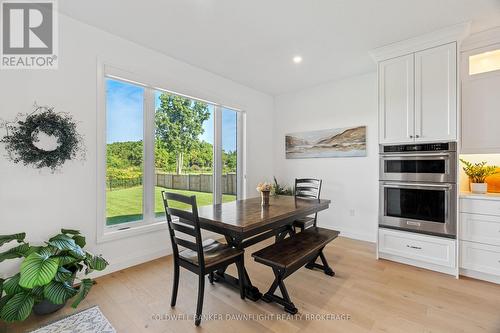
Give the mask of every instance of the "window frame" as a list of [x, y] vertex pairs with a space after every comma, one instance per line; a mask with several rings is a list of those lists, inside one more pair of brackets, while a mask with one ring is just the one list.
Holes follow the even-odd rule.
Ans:
[[[185, 94], [158, 87], [142, 77], [131, 72], [120, 69], [98, 60], [97, 81], [97, 131], [96, 135], [97, 169], [96, 185], [97, 191], [96, 199], [97, 223], [97, 242], [101, 243], [132, 236], [167, 229], [166, 217], [155, 217], [155, 124], [155, 103], [154, 99], [155, 91], [165, 92], [208, 103], [214, 106], [213, 182], [213, 204], [222, 203], [222, 108], [237, 112], [237, 199], [243, 198], [246, 186], [245, 177], [245, 129], [246, 113], [240, 109], [222, 104], [198, 98]], [[107, 101], [106, 82], [107, 78], [144, 87], [143, 116], [143, 216], [142, 220], [127, 222], [111, 226], [106, 226], [106, 165], [107, 123]]]

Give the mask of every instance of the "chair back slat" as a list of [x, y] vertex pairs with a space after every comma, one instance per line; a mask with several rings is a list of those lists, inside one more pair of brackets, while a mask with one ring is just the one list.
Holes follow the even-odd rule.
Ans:
[[174, 238], [176, 244], [194, 251], [198, 251], [198, 247], [197, 244], [181, 238], [175, 237]]
[[[203, 252], [203, 247], [196, 200], [196, 196], [186, 196], [176, 193], [162, 191], [162, 196], [166, 214], [171, 240], [174, 258], [177, 263], [180, 259], [178, 246], [197, 252], [199, 268], [204, 271], [205, 264]], [[173, 207], [175, 203], [182, 204], [179, 206], [188, 205], [192, 208], [188, 211]], [[177, 232], [187, 236], [181, 238], [177, 236]], [[173, 215], [179, 218], [179, 220], [172, 220]], [[193, 241], [187, 240], [190, 237]]]
[[181, 224], [173, 223], [172, 224], [172, 228], [176, 231], [178, 231], [182, 233], [187, 234], [191, 236], [196, 237], [196, 232], [195, 228], [186, 226]]
[[306, 198], [317, 199], [318, 197], [317, 192], [305, 191], [296, 191], [295, 197]]
[[192, 204], [192, 197], [194, 196], [186, 196], [181, 194], [170, 192], [165, 192], [168, 200], [180, 202], [185, 204], [190, 205]]
[[169, 208], [166, 208], [167, 211], [170, 215], [179, 217], [181, 219], [189, 221], [193, 221], [194, 219], [193, 213], [191, 212], [175, 208], [167, 207]]

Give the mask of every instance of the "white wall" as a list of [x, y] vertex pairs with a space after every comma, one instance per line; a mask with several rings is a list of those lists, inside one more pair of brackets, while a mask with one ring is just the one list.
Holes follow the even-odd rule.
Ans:
[[[281, 95], [275, 98], [274, 153], [274, 173], [279, 181], [293, 185], [294, 178], [311, 177], [323, 179], [322, 198], [333, 200], [330, 209], [319, 214], [318, 225], [339, 229], [344, 236], [371, 241], [375, 241], [378, 211], [378, 156], [377, 133], [378, 124], [377, 107], [377, 85], [376, 72], [329, 83], [294, 93]], [[285, 144], [284, 137], [286, 133], [354, 126], [367, 125], [367, 157], [343, 158], [285, 159]]]
[[[18, 112], [30, 112], [35, 101], [40, 105], [55, 106], [57, 111], [69, 112], [79, 121], [78, 128], [85, 138], [87, 157], [85, 162], [68, 162], [59, 173], [53, 174], [45, 170], [41, 171], [10, 162], [6, 159], [4, 147], [0, 144], [0, 235], [25, 231], [30, 241], [40, 242], [58, 231], [61, 227], [79, 229], [87, 236], [88, 246], [90, 250], [104, 255], [111, 263], [110, 271], [166, 254], [170, 249], [167, 230], [100, 244], [96, 243], [96, 106], [97, 60], [101, 58], [121, 68], [161, 83], [164, 88], [239, 108], [247, 112], [246, 127], [247, 137], [252, 139], [246, 144], [247, 162], [247, 192], [249, 196], [256, 196], [254, 188], [264, 175], [272, 175], [272, 124], [273, 98], [213, 74], [178, 61], [69, 18], [61, 15], [60, 19], [59, 70], [0, 71], [0, 119], [13, 120]], [[3, 262], [0, 266], [0, 276], [8, 274], [12, 267]]]

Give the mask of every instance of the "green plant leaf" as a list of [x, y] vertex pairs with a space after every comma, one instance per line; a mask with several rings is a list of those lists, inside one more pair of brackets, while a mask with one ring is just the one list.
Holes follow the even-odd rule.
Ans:
[[0, 279], [0, 299], [3, 295], [3, 286], [5, 279], [1, 278]]
[[79, 230], [71, 229], [61, 229], [61, 233], [65, 234], [78, 235], [80, 234], [80, 231]]
[[52, 281], [44, 287], [44, 293], [45, 298], [54, 304], [62, 304], [72, 297], [76, 295], [78, 291], [66, 282], [62, 282]]
[[107, 267], [109, 263], [101, 256], [94, 256], [90, 261], [90, 267], [93, 269], [100, 271], [104, 270]]
[[87, 278], [82, 280], [81, 281], [77, 296], [71, 306], [75, 308], [79, 305], [82, 300], [85, 299], [93, 285], [93, 280]]
[[60, 250], [63, 251], [71, 250], [75, 249], [76, 245], [75, 241], [70, 237], [66, 235], [62, 234], [60, 234], [51, 238], [50, 237], [48, 244], [55, 247]]
[[[1, 298], [0, 299], [0, 314], [3, 307], [13, 296], [14, 295], [6, 295]], [[1, 314], [0, 317], [1, 319]]]
[[31, 289], [36, 286], [42, 286], [47, 284], [55, 277], [59, 264], [58, 258], [52, 258], [47, 256], [43, 256], [35, 252], [31, 254], [22, 262], [21, 267], [21, 278], [19, 283], [22, 287]]
[[0, 262], [1, 262], [8, 259], [20, 258], [29, 255], [30, 249], [30, 248], [29, 244], [22, 244], [8, 250], [4, 252], [0, 253]]
[[69, 254], [76, 258], [81, 260], [85, 258], [85, 252], [79, 246], [75, 244], [75, 248], [69, 251]]
[[16, 233], [18, 234], [4, 235], [0, 235], [0, 246], [1, 246], [13, 240], [16, 240], [18, 243], [24, 241], [26, 234], [27, 233]]
[[3, 285], [3, 289], [7, 295], [13, 295], [23, 291], [23, 289], [19, 284], [20, 277], [20, 273], [17, 273], [17, 274], [6, 280], [5, 281]]
[[39, 248], [35, 251], [38, 253], [43, 256], [47, 256], [48, 257], [52, 256], [56, 254], [58, 250], [56, 247], [49, 245], [42, 247], [37, 247]]
[[55, 280], [59, 282], [66, 282], [72, 279], [73, 275], [73, 273], [65, 268], [61, 266], [58, 269], [57, 274], [56, 272]]
[[43, 300], [44, 299], [43, 290], [44, 292], [44, 287], [42, 286], [36, 286], [38, 287], [34, 287], [31, 291], [35, 298], [35, 302], [39, 302]]
[[85, 247], [86, 243], [86, 240], [84, 236], [79, 235], [75, 235], [72, 237], [76, 244], [82, 248]]
[[35, 299], [31, 293], [27, 292], [23, 292], [12, 296], [5, 304], [1, 309], [0, 316], [4, 321], [9, 322], [21, 321], [26, 319], [30, 315]]
[[58, 258], [60, 267], [61, 266], [66, 266], [74, 263], [78, 261], [78, 259], [72, 256], [68, 255], [58, 255], [60, 256], [56, 256], [53, 258]]

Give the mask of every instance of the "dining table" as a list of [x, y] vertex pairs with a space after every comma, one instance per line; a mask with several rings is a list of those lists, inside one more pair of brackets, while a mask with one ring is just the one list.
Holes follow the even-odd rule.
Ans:
[[[200, 228], [223, 235], [229, 245], [239, 249], [243, 249], [273, 237], [278, 241], [294, 233], [293, 222], [296, 220], [329, 208], [331, 201], [326, 199], [319, 199], [301, 198], [293, 196], [277, 196], [270, 197], [269, 205], [262, 205], [261, 198], [258, 197], [199, 207], [198, 212]], [[252, 283], [246, 267], [244, 267], [244, 283], [246, 297], [254, 301], [260, 300], [262, 293]], [[226, 268], [216, 271], [214, 281], [227, 284], [235, 287], [239, 287], [239, 280], [226, 272]]]

